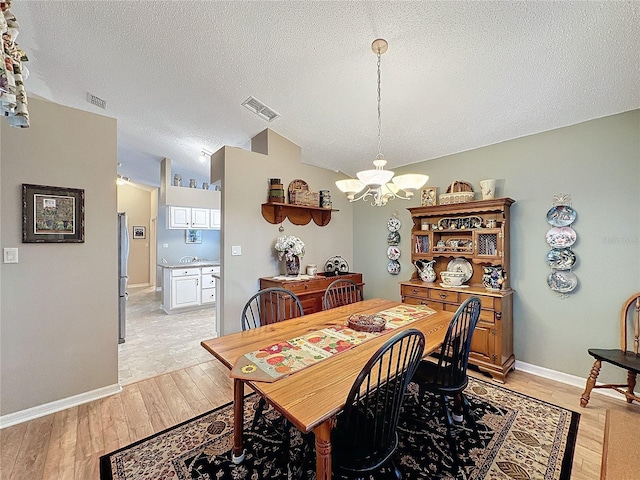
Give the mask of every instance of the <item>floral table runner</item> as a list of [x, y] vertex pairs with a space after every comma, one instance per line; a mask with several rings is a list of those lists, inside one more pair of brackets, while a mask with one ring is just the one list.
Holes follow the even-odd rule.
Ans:
[[243, 380], [273, 382], [283, 377], [350, 349], [369, 340], [393, 331], [398, 328], [431, 315], [436, 312], [427, 306], [402, 304], [375, 314], [382, 316], [386, 321], [385, 329], [380, 332], [364, 332], [356, 331], [344, 325], [331, 326], [317, 331], [313, 331], [299, 337], [269, 345], [259, 350], [248, 353], [238, 358], [229, 376]]

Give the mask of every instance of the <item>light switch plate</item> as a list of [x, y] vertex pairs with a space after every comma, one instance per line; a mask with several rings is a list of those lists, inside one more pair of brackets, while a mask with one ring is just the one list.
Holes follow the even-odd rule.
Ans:
[[232, 246], [231, 249], [231, 255], [234, 256], [239, 256], [242, 254], [241, 251], [241, 246]]
[[4, 248], [3, 251], [4, 258], [4, 262], [5, 264], [10, 263], [18, 263], [18, 248]]

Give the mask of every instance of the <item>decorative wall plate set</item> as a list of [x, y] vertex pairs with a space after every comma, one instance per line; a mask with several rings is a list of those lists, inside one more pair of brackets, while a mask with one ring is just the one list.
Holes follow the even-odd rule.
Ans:
[[554, 196], [553, 206], [547, 213], [546, 218], [548, 223], [552, 226], [546, 233], [546, 241], [552, 249], [547, 253], [546, 258], [548, 265], [553, 269], [546, 279], [549, 287], [563, 298], [575, 290], [578, 284], [577, 276], [571, 271], [576, 263], [577, 258], [571, 248], [577, 240], [577, 234], [571, 226], [576, 219], [577, 213], [571, 206], [571, 194], [560, 194]]

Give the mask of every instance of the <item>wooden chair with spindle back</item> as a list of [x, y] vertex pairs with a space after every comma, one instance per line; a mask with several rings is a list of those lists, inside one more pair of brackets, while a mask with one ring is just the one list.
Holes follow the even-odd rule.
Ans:
[[[625, 303], [621, 311], [620, 328], [620, 349], [588, 349], [588, 353], [596, 359], [587, 380], [585, 390], [581, 396], [580, 404], [583, 408], [588, 404], [592, 388], [605, 388], [612, 389], [624, 395], [628, 403], [632, 403], [634, 400], [640, 402], [640, 396], [634, 394], [637, 375], [640, 371], [640, 357], [639, 353], [640, 343], [640, 293], [636, 293]], [[627, 384], [608, 384], [596, 385], [597, 379], [603, 362], [619, 367], [627, 371]], [[629, 349], [630, 330], [633, 330], [633, 350]], [[626, 387], [626, 391], [622, 389]]]

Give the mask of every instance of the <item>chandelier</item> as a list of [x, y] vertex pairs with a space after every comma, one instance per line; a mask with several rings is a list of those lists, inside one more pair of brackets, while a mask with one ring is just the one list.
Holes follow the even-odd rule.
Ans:
[[361, 171], [356, 174], [357, 179], [348, 179], [336, 181], [336, 186], [346, 195], [350, 202], [361, 200], [367, 201], [371, 200], [371, 206], [385, 206], [389, 200], [396, 198], [407, 200], [412, 198], [415, 191], [423, 186], [428, 180], [429, 176], [418, 174], [407, 174], [394, 177], [394, 171], [383, 170], [387, 162], [384, 158], [381, 148], [381, 87], [380, 75], [381, 55], [388, 50], [388, 42], [383, 39], [375, 39], [371, 47], [377, 58], [377, 104], [378, 126], [378, 152], [373, 162], [375, 169]]

